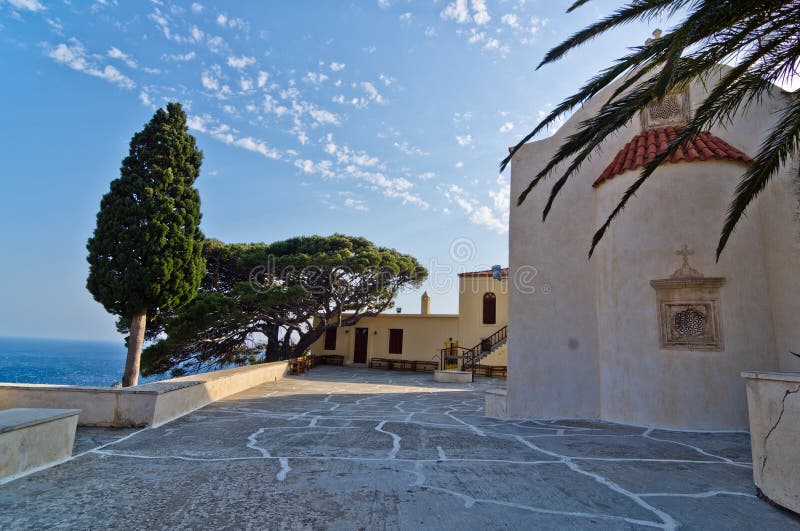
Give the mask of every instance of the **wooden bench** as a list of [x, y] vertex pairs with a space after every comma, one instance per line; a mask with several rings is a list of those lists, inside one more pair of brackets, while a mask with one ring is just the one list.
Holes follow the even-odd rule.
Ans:
[[434, 361], [417, 361], [414, 369], [415, 371], [432, 372], [436, 371], [439, 367], [439, 363]]
[[401, 370], [418, 371], [433, 372], [439, 368], [438, 362], [432, 361], [424, 361], [403, 359], [391, 358], [379, 358], [375, 357], [369, 359], [368, 368], [375, 368], [391, 370]]
[[370, 358], [368, 365], [369, 368], [392, 369], [393, 367], [393, 360], [386, 359], [382, 358]]
[[499, 378], [507, 378], [507, 366], [501, 366], [478, 365], [475, 368], [475, 375]]
[[80, 409], [15, 408], [0, 411], [0, 448], [6, 448], [4, 459], [0, 460], [0, 483], [4, 483], [3, 478], [12, 479], [27, 472], [64, 461], [72, 455], [72, 450]]

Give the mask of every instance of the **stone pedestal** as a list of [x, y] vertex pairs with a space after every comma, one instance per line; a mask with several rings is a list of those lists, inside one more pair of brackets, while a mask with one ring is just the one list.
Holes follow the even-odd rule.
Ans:
[[486, 391], [485, 396], [485, 416], [492, 418], [508, 418], [507, 409], [507, 391], [504, 389], [491, 389]]
[[473, 380], [472, 372], [468, 371], [446, 370], [436, 370], [434, 374], [434, 379], [436, 382], [451, 383], [471, 383]]
[[747, 396], [753, 464], [753, 476], [755, 484], [767, 498], [779, 505], [800, 514], [800, 452], [798, 446], [800, 439], [800, 373], [760, 372], [745, 372], [741, 374], [747, 381]]

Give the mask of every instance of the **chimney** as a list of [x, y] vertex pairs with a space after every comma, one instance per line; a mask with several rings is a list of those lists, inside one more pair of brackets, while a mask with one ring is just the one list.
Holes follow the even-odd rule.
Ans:
[[430, 298], [426, 290], [421, 297], [421, 309], [420, 313], [423, 315], [427, 315], [430, 314]]

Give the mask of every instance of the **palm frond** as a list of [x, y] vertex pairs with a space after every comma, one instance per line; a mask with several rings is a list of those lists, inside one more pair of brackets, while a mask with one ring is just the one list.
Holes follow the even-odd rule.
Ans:
[[[800, 62], [800, 0], [633, 0], [608, 16], [576, 33], [548, 52], [539, 66], [558, 60], [571, 50], [612, 29], [637, 20], [649, 20], [658, 15], [673, 16], [685, 7], [688, 11], [683, 20], [660, 38], [638, 47], [592, 78], [574, 94], [563, 101], [514, 147], [501, 164], [502, 172], [519, 148], [562, 116], [616, 83], [597, 115], [580, 123], [576, 131], [565, 139], [541, 171], [534, 176], [518, 198], [518, 205], [557, 167], [567, 165], [551, 189], [543, 214], [545, 220], [560, 190], [604, 140], [630, 122], [638, 111], [653, 100], [660, 100], [673, 91], [686, 89], [695, 79], [710, 86], [706, 97], [697, 107], [694, 115], [667, 148], [646, 166], [593, 238], [590, 256], [613, 220], [658, 166], [674, 154], [681, 145], [709, 126], [728, 124], [738, 113], [742, 113], [774, 89], [772, 83], [797, 74]], [[788, 103], [780, 120], [764, 143], [753, 165], [744, 176], [730, 209], [718, 249], [720, 253], [745, 209], [782, 165], [799, 151], [796, 129], [800, 116]], [[567, 11], [577, 9], [587, 1], [576, 0]], [[721, 62], [734, 62], [730, 70], [720, 69]]]
[[727, 216], [716, 251], [716, 256], [718, 260], [736, 225], [754, 199], [763, 191], [767, 184], [789, 159], [800, 152], [800, 98], [794, 98], [761, 146], [760, 152], [737, 186], [734, 198], [729, 208]]

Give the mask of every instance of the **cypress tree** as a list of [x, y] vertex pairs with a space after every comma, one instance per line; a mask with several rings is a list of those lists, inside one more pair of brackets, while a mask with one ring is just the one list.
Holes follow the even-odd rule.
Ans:
[[129, 154], [122, 162], [120, 177], [111, 182], [110, 191], [103, 196], [94, 233], [87, 243], [89, 268], [87, 288], [98, 302], [109, 312], [129, 323], [128, 351], [122, 386], [132, 386], [138, 383], [141, 354], [147, 320], [158, 312], [172, 310], [192, 300], [196, 294], [205, 271], [205, 263], [202, 253], [204, 237], [199, 228], [201, 218], [199, 193], [193, 186], [201, 165], [202, 153], [196, 147], [194, 137], [188, 133], [185, 114], [179, 103], [168, 103], [166, 110], [159, 109], [143, 130], [135, 134], [131, 140]]

